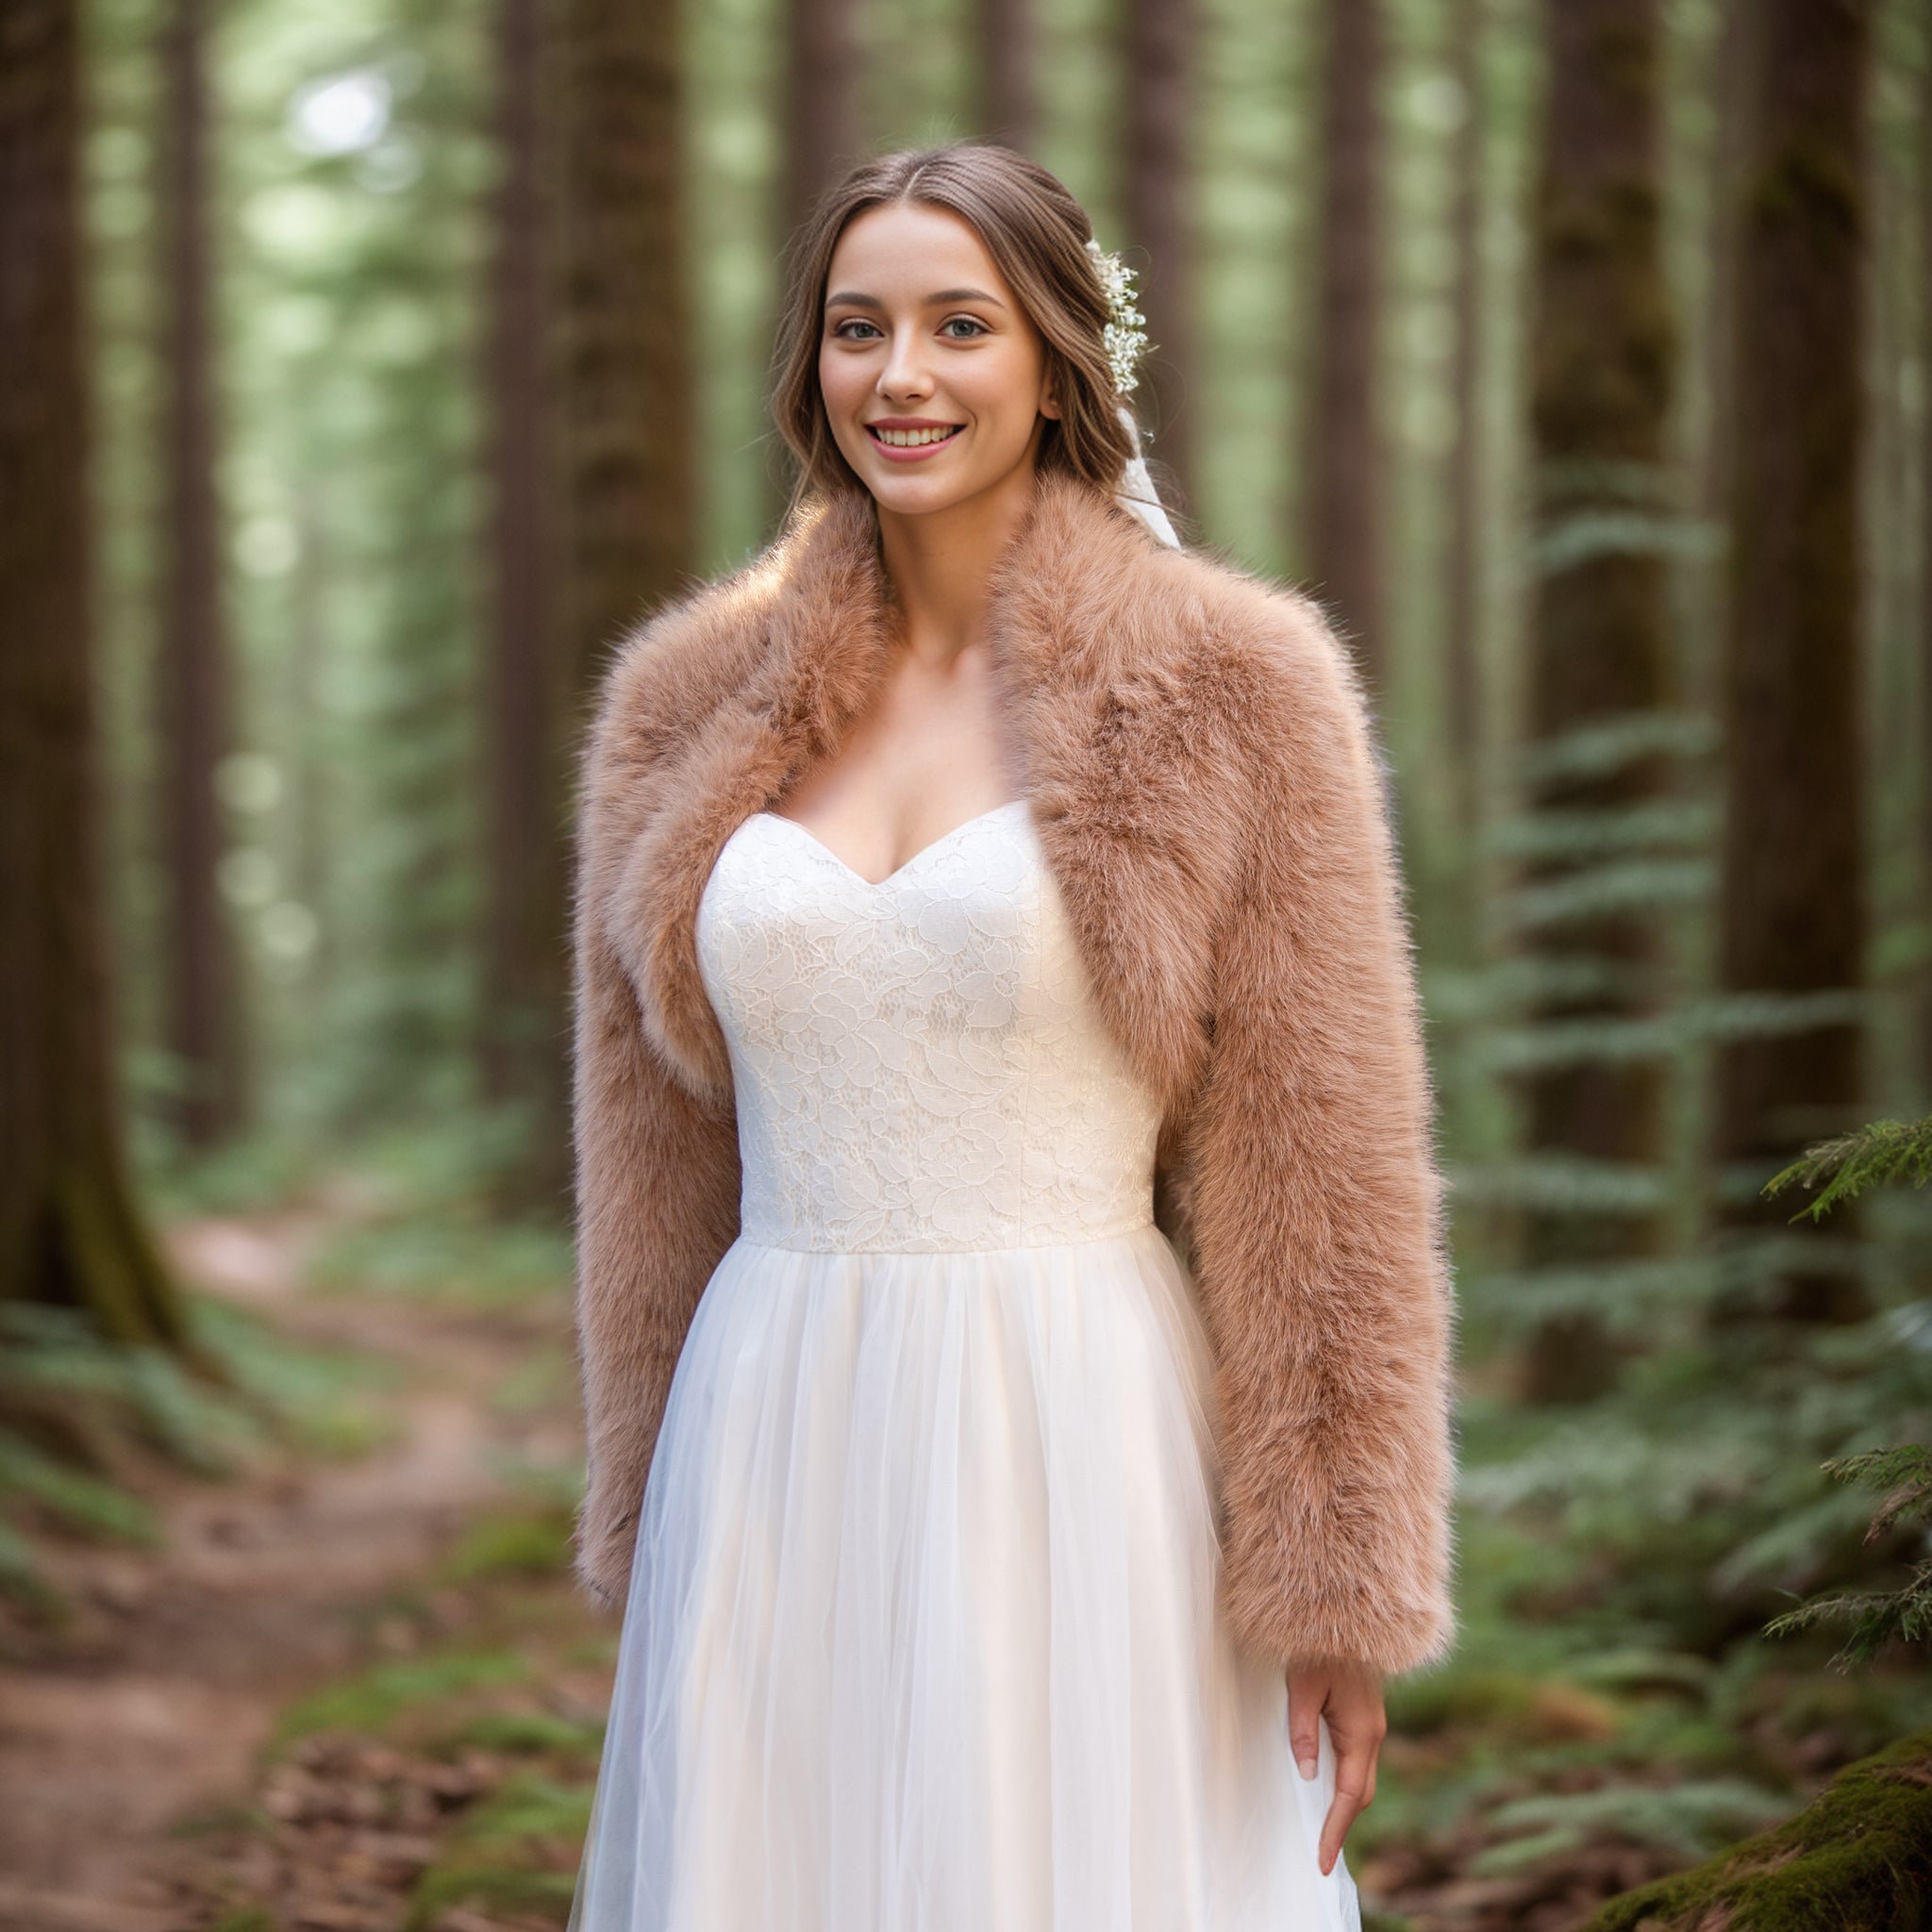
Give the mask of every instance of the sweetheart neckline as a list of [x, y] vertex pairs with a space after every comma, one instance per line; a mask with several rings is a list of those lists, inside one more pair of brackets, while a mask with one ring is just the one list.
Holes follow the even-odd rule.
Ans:
[[768, 809], [753, 814], [793, 828], [858, 884], [871, 891], [882, 891], [895, 883], [918, 864], [968, 831], [1008, 811], [1027, 807], [1030, 801], [1021, 795], [959, 823], [926, 844], [880, 880], [871, 880], [855, 869], [805, 824], [785, 814]]

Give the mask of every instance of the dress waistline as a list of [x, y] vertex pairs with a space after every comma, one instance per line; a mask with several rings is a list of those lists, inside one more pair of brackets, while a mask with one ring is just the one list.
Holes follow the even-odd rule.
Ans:
[[931, 1242], [851, 1243], [828, 1240], [823, 1242], [763, 1241], [754, 1234], [741, 1232], [733, 1245], [758, 1247], [775, 1253], [858, 1256], [920, 1256], [1031, 1254], [1049, 1249], [1084, 1247], [1094, 1243], [1123, 1240], [1157, 1226], [1151, 1212], [1103, 1230], [1058, 1230], [1049, 1236], [1027, 1241], [951, 1241], [935, 1238]]

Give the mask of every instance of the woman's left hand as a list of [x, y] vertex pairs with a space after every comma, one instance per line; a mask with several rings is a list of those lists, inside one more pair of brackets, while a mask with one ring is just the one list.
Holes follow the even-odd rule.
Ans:
[[1313, 1776], [1318, 1763], [1320, 1716], [1325, 1711], [1336, 1757], [1336, 1793], [1321, 1835], [1319, 1859], [1324, 1876], [1331, 1871], [1352, 1824], [1374, 1798], [1380, 1744], [1388, 1730], [1381, 1674], [1374, 1667], [1349, 1659], [1293, 1666], [1288, 1672], [1290, 1738], [1293, 1753], [1304, 1774]]

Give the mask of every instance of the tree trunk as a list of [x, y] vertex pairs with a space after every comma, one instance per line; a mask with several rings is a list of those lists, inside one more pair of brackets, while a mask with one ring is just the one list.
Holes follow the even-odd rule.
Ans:
[[544, 242], [553, 200], [545, 166], [542, 0], [498, 0], [496, 20], [497, 141], [502, 168], [493, 208], [494, 250], [483, 388], [491, 408], [489, 565], [494, 592], [490, 616], [482, 765], [487, 861], [481, 1058], [482, 1091], [492, 1103], [525, 1103], [529, 1120], [522, 1159], [497, 1178], [497, 1205], [506, 1211], [559, 1211], [569, 1176], [568, 911], [569, 722], [575, 699], [558, 616], [550, 508], [558, 496], [548, 348], [553, 339], [552, 262]]
[[[1922, 21], [1917, 212], [1920, 283], [1919, 365], [1921, 369], [1919, 480], [1919, 674], [1920, 713], [1919, 798], [1922, 906], [1932, 906], [1932, 22]], [[1922, 1091], [1932, 1092], [1932, 954], [1928, 954], [1922, 971], [1919, 1073]]]
[[823, 193], [858, 158], [862, 139], [859, 111], [861, 58], [854, 0], [788, 0], [788, 59], [785, 72], [781, 231], [789, 239]]
[[[1653, 520], [1666, 505], [1664, 444], [1677, 352], [1661, 262], [1658, 0], [1546, 0], [1548, 71], [1537, 211], [1532, 422], [1537, 470], [1536, 541], [1539, 558], [1527, 687], [1529, 741], [1539, 745], [1596, 723], [1660, 710], [1674, 701], [1663, 558]], [[1597, 1055], [1533, 1075], [1526, 1084], [1528, 1147], [1538, 1158], [1655, 1171], [1663, 1158], [1667, 1066], [1657, 1058], [1624, 1059]], [[1653, 911], [1645, 908], [1556, 917], [1533, 933], [1541, 957], [1572, 983], [1539, 1002], [1538, 1021], [1573, 1026], [1627, 1024], [1656, 1010], [1659, 947]], [[1586, 1266], [1657, 1252], [1664, 1232], [1655, 1213], [1581, 1205], [1532, 1208], [1524, 1219], [1524, 1260], [1531, 1267]], [[1595, 1316], [1555, 1315], [1538, 1325], [1524, 1361], [1524, 1396], [1538, 1402], [1580, 1399], [1600, 1391], [1613, 1375], [1612, 1349]], [[1660, 753], [1639, 750], [1606, 771], [1570, 767], [1530, 784], [1531, 809], [1597, 818], [1664, 796], [1671, 775]], [[1544, 888], [1584, 876], [1605, 861], [1587, 839], [1529, 867], [1531, 881]]]
[[1037, 130], [1038, 105], [1034, 73], [1035, 27], [1031, 0], [978, 0], [973, 14], [976, 32], [980, 129], [985, 136], [1024, 154], [1033, 153]]
[[158, 660], [161, 849], [168, 892], [165, 954], [164, 1040], [183, 1080], [171, 1110], [173, 1126], [187, 1147], [208, 1149], [236, 1133], [246, 1112], [242, 983], [233, 934], [216, 882], [226, 838], [215, 777], [229, 745], [230, 690], [222, 600], [222, 544], [216, 484], [219, 435], [215, 385], [208, 215], [206, 11], [203, 0], [173, 0], [158, 45], [163, 157], [157, 182], [160, 286], [165, 299], [160, 614]]
[[1484, 702], [1481, 647], [1485, 456], [1482, 386], [1486, 281], [1482, 269], [1486, 125], [1483, 79], [1484, 0], [1456, 0], [1453, 58], [1463, 105], [1454, 160], [1456, 187], [1451, 226], [1456, 266], [1453, 297], [1455, 337], [1451, 378], [1457, 426], [1449, 464], [1449, 516], [1444, 650], [1449, 709], [1448, 740], [1458, 786], [1457, 803], [1462, 844], [1472, 845], [1480, 827]]
[[571, 0], [565, 64], [566, 208], [562, 315], [567, 527], [562, 592], [567, 611], [565, 742], [575, 746], [610, 651], [627, 627], [687, 582], [694, 566], [695, 441], [691, 299], [684, 231], [683, 104], [676, 0], [612, 9], [590, 0]]
[[1194, 498], [1193, 413], [1187, 405], [1194, 370], [1192, 242], [1188, 215], [1196, 21], [1191, 0], [1127, 0], [1125, 79], [1122, 168], [1127, 237], [1147, 257], [1136, 283], [1151, 345], [1131, 401], [1138, 406], [1147, 456], [1165, 472], [1184, 509]]
[[1382, 303], [1380, 172], [1382, 141], [1378, 105], [1383, 30], [1381, 0], [1325, 0], [1322, 92], [1324, 104], [1312, 358], [1304, 476], [1307, 566], [1311, 588], [1349, 637], [1366, 681], [1376, 697], [1386, 696], [1388, 647], [1380, 546], [1383, 467], [1377, 408]]
[[[1730, 593], [1723, 699], [1727, 743], [1717, 973], [1725, 991], [1803, 996], [1862, 986], [1868, 928], [1859, 503], [1863, 413], [1865, 91], [1870, 32], [1868, 0], [1767, 0], [1759, 11], [1749, 165], [1743, 177], [1735, 377]], [[1757, 1198], [1760, 1182], [1807, 1142], [1851, 1127], [1861, 1120], [1860, 1027], [1850, 1017], [1724, 1044], [1716, 1058], [1714, 1127], [1721, 1179], [1720, 1220], [1732, 1228], [1785, 1229], [1790, 1207]], [[1868, 1305], [1860, 1283], [1820, 1257], [1780, 1266], [1781, 1314], [1799, 1319], [1857, 1319]], [[1795, 1232], [1841, 1243], [1857, 1229], [1850, 1205], [1824, 1230], [1802, 1222]]]
[[28, 1300], [83, 1308], [113, 1341], [178, 1343], [184, 1340], [184, 1308], [137, 1210], [127, 1174], [117, 1085], [103, 903], [92, 657], [88, 490], [90, 425], [79, 198], [79, 23], [76, 0], [14, 0], [3, 28], [7, 85], [0, 92], [0, 470], [13, 486], [0, 530], [0, 608], [8, 613], [7, 649], [0, 651], [0, 1303]]
[[[1738, 435], [1731, 409], [1739, 276], [1739, 184], [1742, 178], [1755, 107], [1751, 72], [1758, 28], [1757, 0], [1719, 0], [1718, 25], [1704, 82], [1716, 104], [1705, 236], [1707, 263], [1703, 297], [1695, 318], [1697, 360], [1704, 408], [1702, 433], [1693, 455], [1691, 481], [1696, 514], [1707, 530], [1722, 530], [1728, 517]], [[1727, 602], [1727, 564], [1720, 549], [1687, 574], [1688, 700], [1698, 710], [1713, 714], [1721, 704], [1717, 691]]]
[[[539, 829], [546, 835], [575, 820], [576, 757], [610, 653], [623, 633], [691, 580], [695, 550], [695, 376], [691, 358], [692, 310], [684, 237], [683, 114], [678, 9], [675, 0], [611, 9], [589, 0], [570, 0], [561, 71], [565, 198], [558, 326], [562, 343], [560, 645], [545, 688], [555, 693], [547, 799]], [[562, 901], [541, 919], [556, 933], [559, 958], [568, 957]]]
[[[777, 215], [779, 255], [789, 250], [814, 204], [858, 159], [862, 142], [860, 83], [862, 61], [855, 0], [785, 0], [787, 44], [783, 70], [782, 142]], [[766, 528], [775, 532], [790, 496], [789, 456], [774, 433], [764, 477]]]

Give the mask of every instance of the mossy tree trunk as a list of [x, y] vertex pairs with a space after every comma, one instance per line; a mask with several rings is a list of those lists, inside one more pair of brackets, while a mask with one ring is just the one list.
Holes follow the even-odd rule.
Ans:
[[1486, 9], [1482, 0], [1455, 0], [1451, 25], [1453, 71], [1462, 98], [1462, 118], [1454, 141], [1455, 197], [1450, 225], [1456, 263], [1453, 291], [1454, 335], [1450, 378], [1456, 426], [1448, 461], [1448, 529], [1443, 627], [1444, 678], [1448, 699], [1447, 740], [1456, 776], [1456, 805], [1462, 847], [1473, 849], [1481, 820], [1485, 699], [1481, 646], [1486, 459], [1483, 408], [1488, 283], [1484, 263], [1487, 112], [1485, 97]]
[[486, 669], [483, 773], [487, 862], [480, 1069], [483, 1091], [492, 1103], [523, 1103], [529, 1122], [522, 1158], [496, 1177], [496, 1205], [506, 1212], [562, 1210], [569, 1175], [568, 950], [568, 727], [575, 710], [577, 669], [567, 647], [558, 586], [555, 506], [562, 496], [553, 359], [560, 287], [549, 237], [557, 203], [543, 0], [497, 0], [494, 25], [495, 134], [501, 170], [493, 199], [491, 288], [482, 386], [490, 414], [488, 569], [492, 588]]
[[0, 660], [0, 1304], [32, 1300], [86, 1309], [108, 1338], [127, 1342], [182, 1343], [185, 1310], [137, 1209], [127, 1174], [116, 1079], [102, 896], [90, 600], [89, 429], [79, 190], [79, 10], [75, 0], [17, 0], [6, 15], [0, 114], [0, 470], [14, 486], [0, 529], [0, 603], [8, 627]]
[[1136, 395], [1150, 458], [1165, 466], [1187, 508], [1192, 507], [1194, 483], [1193, 417], [1187, 406], [1194, 371], [1190, 181], [1195, 92], [1197, 22], [1193, 0], [1127, 0], [1124, 20], [1124, 93], [1120, 160], [1127, 238], [1146, 255], [1137, 285], [1151, 343]]
[[184, 1083], [171, 1108], [174, 1128], [187, 1147], [207, 1150], [241, 1129], [246, 1110], [242, 974], [216, 876], [226, 841], [216, 773], [229, 746], [230, 676], [223, 612], [222, 542], [216, 480], [219, 439], [208, 222], [208, 0], [171, 0], [158, 47], [165, 152], [158, 176], [158, 279], [166, 304], [161, 472], [163, 479], [158, 680], [160, 846], [167, 884], [164, 1030]]
[[[595, 0], [567, 0], [559, 17], [557, 112], [561, 138], [561, 253], [556, 284], [561, 445], [560, 644], [553, 679], [551, 824], [567, 831], [575, 816], [575, 758], [610, 652], [623, 633], [689, 581], [695, 567], [697, 499], [693, 301], [686, 266], [683, 48], [678, 0], [609, 8]], [[559, 915], [554, 926], [559, 960], [566, 955], [567, 932]], [[563, 887], [569, 859], [549, 874]]]
[[[1765, 0], [1752, 40], [1754, 95], [1741, 192], [1734, 375], [1729, 617], [1722, 688], [1726, 747], [1717, 974], [1725, 992], [1793, 997], [1856, 991], [1863, 985], [1869, 920], [1859, 488], [1864, 425], [1866, 87], [1871, 30], [1869, 0]], [[1811, 1141], [1853, 1128], [1864, 1119], [1858, 1024], [1839, 1018], [1724, 1044], [1716, 1058], [1714, 1120], [1720, 1221], [1732, 1229], [1784, 1230], [1792, 1208], [1757, 1198], [1762, 1180]], [[1793, 1257], [1778, 1267], [1778, 1313], [1792, 1319], [1857, 1319], [1868, 1306], [1861, 1283], [1843, 1257], [1833, 1266], [1822, 1248], [1816, 1263]], [[1857, 1208], [1848, 1203], [1824, 1230], [1800, 1223], [1798, 1235], [1841, 1248], [1857, 1230]]]
[[1302, 575], [1348, 636], [1366, 679], [1378, 697], [1386, 694], [1388, 648], [1381, 549], [1384, 475], [1378, 408], [1382, 301], [1381, 90], [1384, 27], [1381, 0], [1327, 0], [1323, 8], [1322, 123], [1314, 311], [1304, 423]]
[[[1538, 571], [1526, 686], [1529, 741], [1539, 747], [1595, 724], [1657, 711], [1675, 701], [1658, 519], [1667, 502], [1663, 456], [1677, 350], [1661, 260], [1660, 28], [1657, 0], [1547, 0], [1544, 11], [1548, 69], [1537, 209], [1532, 400]], [[1662, 1060], [1605, 1053], [1577, 1058], [1526, 1079], [1526, 1139], [1530, 1155], [1605, 1176], [1603, 1196], [1527, 1209], [1522, 1233], [1527, 1267], [1586, 1267], [1657, 1251], [1664, 1237], [1657, 1212], [1618, 1205], [1610, 1183], [1619, 1175], [1656, 1175], [1663, 1154], [1666, 1088]], [[1524, 933], [1557, 982], [1539, 999], [1537, 1021], [1609, 1035], [1656, 1008], [1659, 944], [1651, 907], [1592, 900], [1585, 885], [1605, 852], [1586, 837], [1528, 863], [1532, 885], [1574, 892], [1574, 908]], [[1557, 764], [1527, 787], [1531, 810], [1607, 824], [1666, 792], [1671, 776], [1660, 754], [1640, 748], [1607, 768]], [[1612, 1377], [1615, 1355], [1595, 1314], [1552, 1313], [1535, 1327], [1524, 1360], [1524, 1391], [1529, 1401], [1578, 1400], [1598, 1392]]]
[[639, 617], [687, 582], [693, 567], [696, 498], [691, 297], [686, 265], [683, 80], [678, 0], [611, 8], [591, 0], [571, 0], [564, 12], [561, 110], [564, 142], [561, 325], [566, 480], [565, 584], [568, 664], [575, 715], [565, 721], [572, 743], [615, 641]]
[[[1932, 18], [1922, 18], [1918, 193], [1917, 202], [1920, 286], [1919, 325], [1919, 365], [1923, 388], [1920, 406], [1919, 491], [1920, 532], [1919, 554], [1919, 813], [1923, 903], [1932, 906]], [[1932, 951], [1922, 968], [1919, 1074], [1922, 1091], [1932, 1091]]]

